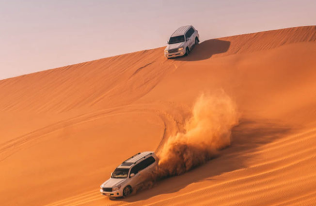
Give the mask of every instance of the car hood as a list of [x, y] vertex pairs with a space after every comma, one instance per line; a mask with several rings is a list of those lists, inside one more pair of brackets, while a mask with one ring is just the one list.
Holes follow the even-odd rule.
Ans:
[[169, 45], [166, 47], [166, 50], [169, 50], [179, 48], [184, 46], [184, 42], [180, 42], [182, 43], [171, 44], [167, 44]]
[[105, 182], [100, 186], [103, 187], [113, 187], [118, 185], [124, 182], [126, 179], [115, 178], [111, 178]]

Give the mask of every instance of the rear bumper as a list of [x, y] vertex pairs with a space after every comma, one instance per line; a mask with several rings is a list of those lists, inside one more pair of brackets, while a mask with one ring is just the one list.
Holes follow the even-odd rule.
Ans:
[[165, 53], [165, 57], [169, 58], [183, 56], [185, 55], [185, 51], [182, 50], [182, 51], [174, 53]]
[[119, 190], [110, 192], [104, 192], [101, 188], [100, 190], [101, 194], [105, 196], [112, 197], [122, 197], [123, 196], [122, 191]]

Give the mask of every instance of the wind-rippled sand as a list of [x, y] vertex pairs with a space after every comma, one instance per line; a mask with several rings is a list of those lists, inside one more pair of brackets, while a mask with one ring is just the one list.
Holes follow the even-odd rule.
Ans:
[[[0, 197], [1, 205], [48, 205], [52, 206], [107, 205], [316, 205], [316, 26], [309, 26], [247, 34], [204, 41], [197, 46], [188, 57], [167, 60], [163, 55], [164, 48], [160, 48], [121, 55], [7, 79], [0, 81]], [[179, 161], [171, 156], [175, 147], [164, 147], [180, 138], [191, 138], [192, 131], [196, 139], [181, 141], [181, 149], [185, 145], [186, 154], [182, 158], [189, 159], [184, 168], [167, 168], [167, 176], [181, 174], [156, 182], [153, 187], [125, 199], [110, 200], [99, 193], [99, 187], [122, 161], [138, 152], [151, 150], [163, 153], [163, 161]], [[212, 99], [211, 104], [200, 103], [206, 110], [194, 109], [201, 95], [223, 92], [230, 103], [218, 106]], [[201, 151], [207, 154], [196, 162], [196, 158], [190, 158], [190, 154], [197, 158]], [[213, 140], [223, 136], [226, 141]], [[196, 129], [204, 134], [201, 139]], [[188, 145], [194, 145], [193, 150], [188, 150]], [[230, 111], [216, 113], [217, 109]], [[201, 166], [185, 172], [196, 165]]]

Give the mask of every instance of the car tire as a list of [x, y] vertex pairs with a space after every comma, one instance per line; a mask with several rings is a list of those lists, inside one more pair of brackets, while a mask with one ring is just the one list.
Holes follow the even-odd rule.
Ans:
[[199, 40], [196, 36], [195, 40], [195, 44], [196, 46], [199, 42]]
[[132, 187], [130, 186], [126, 186], [123, 190], [123, 196], [125, 197], [129, 196], [132, 192]]
[[188, 55], [190, 51], [188, 47], [187, 46], [185, 56], [187, 56]]

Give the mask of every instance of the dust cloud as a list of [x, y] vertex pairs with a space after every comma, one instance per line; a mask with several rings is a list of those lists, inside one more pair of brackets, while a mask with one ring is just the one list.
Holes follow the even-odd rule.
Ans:
[[238, 122], [239, 117], [235, 103], [232, 100], [224, 91], [220, 91], [215, 94], [211, 94], [203, 93], [197, 100], [194, 105], [191, 118], [187, 120], [184, 126], [184, 132], [180, 132], [173, 136], [170, 136], [162, 148], [157, 153], [159, 160], [157, 171], [157, 174], [160, 178], [182, 174], [191, 169], [206, 162], [216, 155], [220, 149], [224, 148], [230, 145], [231, 141], [231, 130]]

